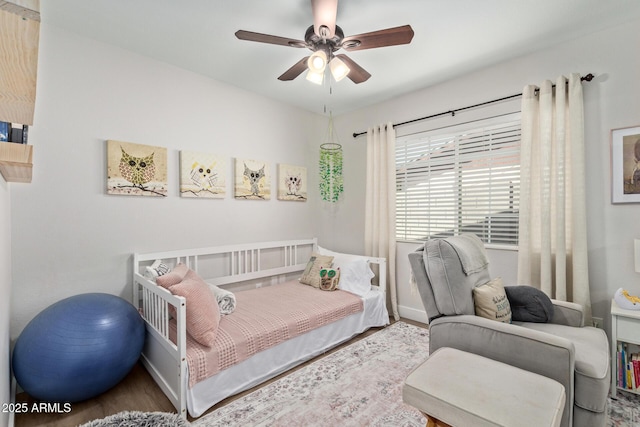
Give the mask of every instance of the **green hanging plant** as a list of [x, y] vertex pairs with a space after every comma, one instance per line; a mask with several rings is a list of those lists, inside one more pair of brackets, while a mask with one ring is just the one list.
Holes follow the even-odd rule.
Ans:
[[336, 143], [325, 143], [320, 146], [320, 158], [319, 163], [320, 179], [319, 181], [320, 193], [322, 200], [334, 203], [338, 201], [340, 195], [343, 191], [343, 178], [342, 174], [343, 156], [341, 145]]
[[324, 142], [320, 147], [319, 170], [320, 177], [319, 182], [320, 193], [322, 200], [333, 203], [337, 202], [344, 189], [343, 186], [343, 153], [337, 137], [334, 133], [332, 113], [330, 113], [328, 132]]

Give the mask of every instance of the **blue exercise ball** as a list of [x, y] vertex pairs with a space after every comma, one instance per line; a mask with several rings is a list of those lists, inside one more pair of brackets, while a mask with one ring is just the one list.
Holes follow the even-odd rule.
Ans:
[[77, 402], [97, 396], [120, 382], [130, 371], [138, 360], [144, 344], [145, 334], [144, 322], [134, 306], [123, 299], [113, 295], [100, 293], [89, 293], [69, 297], [48, 307], [31, 320], [22, 332], [15, 344], [12, 360], [12, 367], [18, 384], [33, 398], [53, 402]]

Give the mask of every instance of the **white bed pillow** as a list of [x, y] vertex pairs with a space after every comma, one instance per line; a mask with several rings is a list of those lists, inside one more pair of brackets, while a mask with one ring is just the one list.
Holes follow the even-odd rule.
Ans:
[[149, 279], [154, 280], [170, 271], [170, 268], [161, 260], [155, 260], [153, 264], [145, 268], [144, 276]]
[[318, 246], [318, 254], [334, 256], [332, 269], [340, 268], [340, 277], [338, 287], [339, 289], [353, 293], [360, 296], [366, 295], [371, 290], [371, 280], [375, 275], [371, 269], [367, 257], [356, 255], [334, 252], [322, 247]]

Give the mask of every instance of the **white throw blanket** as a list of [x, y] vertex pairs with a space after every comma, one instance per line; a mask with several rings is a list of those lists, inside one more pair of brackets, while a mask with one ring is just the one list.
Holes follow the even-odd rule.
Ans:
[[236, 298], [234, 294], [228, 290], [222, 289], [214, 285], [209, 285], [211, 289], [215, 296], [218, 303], [221, 315], [225, 315], [230, 314], [235, 310], [236, 306]]

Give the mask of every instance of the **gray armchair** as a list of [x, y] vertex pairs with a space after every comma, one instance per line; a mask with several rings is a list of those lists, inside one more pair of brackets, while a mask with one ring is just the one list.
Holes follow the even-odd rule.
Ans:
[[487, 259], [481, 243], [472, 248], [458, 245], [460, 236], [450, 238], [430, 240], [422, 247], [408, 256], [421, 298], [429, 318], [430, 353], [442, 347], [450, 347], [480, 355], [554, 379], [565, 387], [566, 402], [561, 426], [605, 426], [607, 419], [607, 399], [610, 382], [610, 360], [608, 340], [603, 330], [592, 327], [585, 327], [582, 307], [577, 304], [552, 300], [554, 315], [549, 323], [516, 322], [503, 323], [475, 315], [472, 289], [489, 281], [488, 265], [465, 273], [462, 262], [466, 259]]

